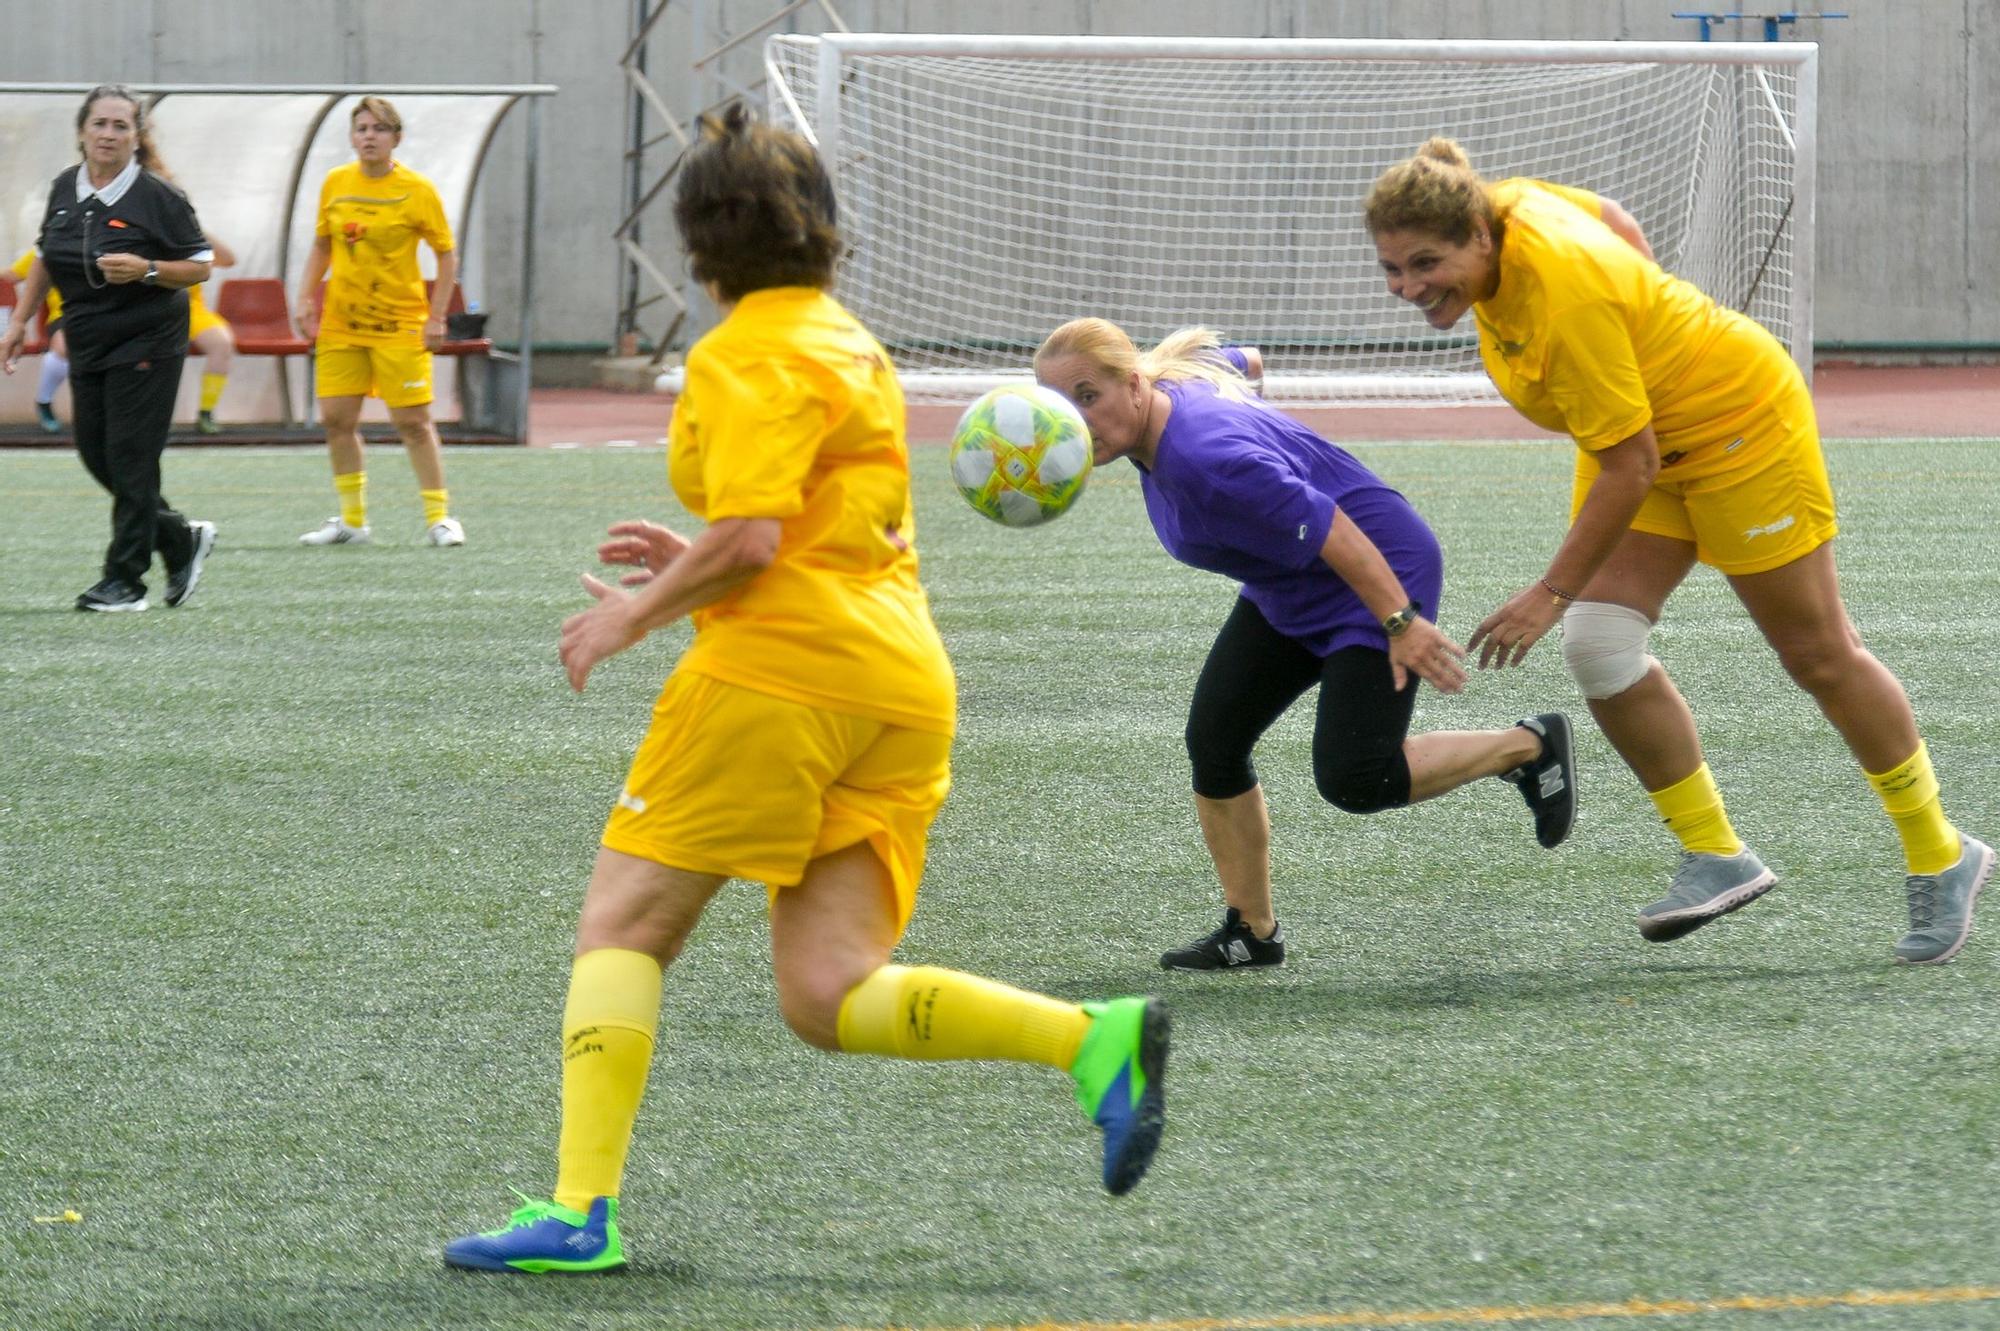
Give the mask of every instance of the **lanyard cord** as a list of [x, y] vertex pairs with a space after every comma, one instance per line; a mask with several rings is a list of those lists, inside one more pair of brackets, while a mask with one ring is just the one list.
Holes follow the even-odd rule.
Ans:
[[82, 254], [84, 274], [87, 288], [93, 290], [101, 290], [110, 284], [99, 274], [93, 271], [95, 266], [91, 254], [91, 234], [93, 214], [86, 206], [83, 210], [83, 227]]

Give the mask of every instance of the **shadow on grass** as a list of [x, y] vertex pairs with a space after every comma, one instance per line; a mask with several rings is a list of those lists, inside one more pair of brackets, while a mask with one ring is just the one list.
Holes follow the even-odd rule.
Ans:
[[1029, 1306], [1046, 1291], [1029, 1281], [967, 1279], [934, 1269], [903, 1273], [881, 1268], [836, 1276], [791, 1269], [761, 1272], [736, 1266], [716, 1271], [642, 1252], [625, 1271], [601, 1277], [533, 1278], [450, 1270], [412, 1271], [371, 1282], [327, 1281], [308, 1288], [263, 1284], [182, 1304], [135, 1299], [130, 1314], [88, 1322], [97, 1331], [171, 1327], [179, 1331], [242, 1331], [246, 1328], [283, 1328], [287, 1331], [530, 1326], [541, 1328], [638, 1328], [880, 1324], [892, 1308], [911, 1301], [922, 1304], [943, 1296]]
[[1329, 966], [1320, 974], [1300, 974], [1297, 970], [1204, 974], [1156, 972], [1142, 979], [1130, 969], [1079, 974], [1059, 988], [1061, 992], [1146, 992], [1165, 1000], [1176, 1014], [1234, 1015], [1261, 1007], [1310, 1008], [1331, 1014], [1361, 1010], [1403, 1013], [1481, 1007], [1530, 1007], [1596, 999], [1608, 1001], [1674, 997], [1720, 986], [1776, 986], [1828, 980], [1881, 978], [1890, 967], [1872, 960], [1853, 960], [1816, 966], [1742, 965], [1661, 960], [1582, 973], [1573, 968], [1461, 970], [1383, 981], [1354, 979]]

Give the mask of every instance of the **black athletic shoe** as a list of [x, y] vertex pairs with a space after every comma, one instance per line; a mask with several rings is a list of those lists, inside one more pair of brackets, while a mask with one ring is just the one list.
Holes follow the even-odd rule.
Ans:
[[1229, 907], [1223, 925], [1211, 934], [1165, 953], [1161, 958], [1162, 967], [1169, 970], [1202, 971], [1275, 967], [1284, 963], [1285, 947], [1282, 926], [1275, 926], [1270, 938], [1260, 939], [1243, 920], [1238, 909]]
[[195, 521], [188, 524], [194, 547], [189, 560], [178, 568], [169, 569], [164, 600], [167, 607], [177, 607], [185, 602], [195, 589], [200, 579], [204, 563], [215, 546], [218, 530], [213, 522]]
[[1541, 737], [1542, 751], [1534, 761], [1503, 774], [1501, 778], [1517, 785], [1534, 817], [1537, 842], [1545, 848], [1554, 848], [1565, 840], [1572, 829], [1578, 806], [1572, 731], [1567, 717], [1561, 713], [1548, 713], [1520, 721], [1518, 725]]
[[144, 611], [147, 607], [144, 591], [121, 579], [107, 577], [77, 597], [76, 604], [77, 610], [99, 612], [115, 612]]

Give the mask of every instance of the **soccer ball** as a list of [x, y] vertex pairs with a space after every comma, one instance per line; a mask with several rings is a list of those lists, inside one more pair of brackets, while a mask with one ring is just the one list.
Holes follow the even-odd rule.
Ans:
[[984, 517], [1011, 527], [1033, 526], [1054, 519], [1071, 507], [1083, 490], [1092, 462], [1090, 431], [1075, 407], [1063, 396], [1038, 384], [1006, 385], [989, 391], [968, 407], [955, 428], [950, 459], [953, 481], [968, 503]]

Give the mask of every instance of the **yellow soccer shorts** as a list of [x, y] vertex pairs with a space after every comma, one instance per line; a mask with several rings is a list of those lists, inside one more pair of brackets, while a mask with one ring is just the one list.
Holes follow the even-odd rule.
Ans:
[[[1809, 397], [1801, 382], [1795, 392], [1786, 392], [1748, 423], [1732, 452], [1744, 460], [1738, 465], [1684, 481], [1673, 480], [1671, 468], [1664, 468], [1629, 527], [1633, 530], [1694, 543], [1698, 560], [1730, 576], [1768, 571], [1798, 560], [1833, 538], [1837, 532], [1835, 505]], [[1573, 521], [1600, 469], [1594, 454], [1578, 449], [1570, 510]]]
[[888, 869], [900, 929], [908, 924], [924, 865], [929, 827], [948, 792], [950, 736], [817, 708], [688, 672], [675, 672], [662, 691], [601, 840], [605, 847], [674, 868], [758, 880], [776, 893], [799, 882], [811, 860], [866, 841]]
[[392, 408], [426, 405], [433, 401], [431, 352], [421, 346], [329, 346], [321, 343], [314, 356], [317, 397], [375, 396]]
[[202, 287], [196, 286], [190, 289], [190, 313], [188, 334], [191, 342], [212, 328], [229, 328], [228, 323], [207, 306], [201, 294]]

